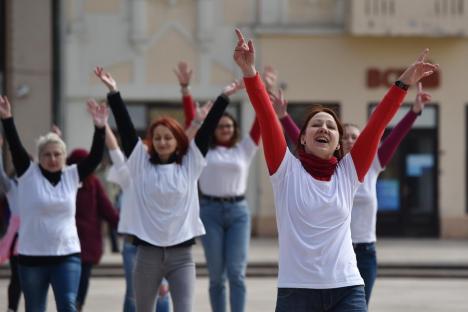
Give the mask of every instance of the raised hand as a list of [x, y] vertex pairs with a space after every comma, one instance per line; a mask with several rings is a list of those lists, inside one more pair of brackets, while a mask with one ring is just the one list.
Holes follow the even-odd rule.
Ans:
[[263, 80], [267, 91], [272, 92], [276, 88], [277, 84], [277, 73], [275, 69], [272, 66], [268, 65], [266, 66], [265, 66], [263, 74]]
[[93, 99], [89, 99], [87, 102], [87, 109], [91, 116], [93, 120], [93, 122], [98, 128], [102, 128], [106, 126], [109, 115], [109, 111], [105, 102], [103, 102], [99, 104]]
[[61, 130], [57, 125], [53, 124], [51, 128], [51, 132], [56, 134], [60, 137], [62, 137], [62, 132]]
[[421, 113], [427, 103], [431, 101], [431, 95], [428, 93], [423, 91], [421, 82], [419, 82], [418, 85], [418, 91], [416, 96], [415, 101], [412, 106], [412, 108], [413, 112], [417, 114]]
[[178, 64], [177, 69], [174, 69], [173, 71], [177, 77], [178, 80], [181, 87], [187, 87], [190, 83], [193, 71], [192, 70], [189, 66], [187, 62], [181, 60]]
[[250, 40], [246, 43], [244, 38], [242, 34], [239, 29], [235, 29], [238, 40], [237, 44], [234, 51], [233, 57], [236, 63], [242, 71], [245, 77], [251, 77], [255, 76], [257, 72], [255, 68], [255, 52], [252, 40]]
[[227, 96], [230, 96], [234, 94], [238, 91], [245, 88], [245, 86], [243, 80], [236, 79], [231, 83], [224, 87], [222, 93]]
[[194, 120], [199, 124], [201, 124], [205, 119], [211, 109], [213, 105], [213, 101], [209, 100], [202, 106], [197, 102], [196, 103], [196, 107]]
[[116, 81], [113, 78], [109, 73], [105, 72], [103, 68], [101, 67], [96, 67], [94, 71], [95, 75], [106, 85], [110, 92], [117, 92], [118, 90]]
[[12, 117], [11, 108], [10, 102], [6, 96], [0, 96], [0, 118], [2, 119], [6, 119]]
[[428, 52], [429, 54], [429, 49], [425, 49], [418, 57], [414, 63], [409, 66], [399, 78], [398, 80], [402, 81], [405, 85], [412, 85], [414, 84], [423, 78], [428, 76], [432, 74], [438, 70], [439, 66], [438, 64], [426, 63]]
[[287, 111], [287, 107], [288, 103], [286, 99], [284, 99], [284, 97], [282, 89], [279, 89], [278, 93], [277, 95], [272, 92], [269, 93], [270, 99], [270, 100], [277, 115], [280, 119], [285, 117], [288, 115]]

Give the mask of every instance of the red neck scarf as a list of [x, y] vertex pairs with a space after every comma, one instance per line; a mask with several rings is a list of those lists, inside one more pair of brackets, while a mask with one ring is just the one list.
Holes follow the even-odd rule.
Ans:
[[316, 179], [322, 181], [330, 181], [338, 163], [338, 159], [334, 156], [328, 160], [322, 159], [312, 154], [308, 154], [302, 149], [298, 149], [298, 153], [299, 159], [304, 169], [312, 176]]

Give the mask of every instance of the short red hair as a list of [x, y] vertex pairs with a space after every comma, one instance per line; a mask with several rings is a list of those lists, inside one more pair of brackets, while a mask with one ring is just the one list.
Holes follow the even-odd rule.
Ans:
[[169, 129], [174, 136], [177, 142], [176, 152], [175, 150], [176, 163], [181, 164], [183, 156], [187, 154], [188, 146], [189, 142], [184, 130], [177, 120], [171, 117], [165, 116], [155, 120], [148, 128], [145, 141], [148, 147], [148, 152], [151, 158], [156, 158], [158, 155], [154, 148], [152, 143], [153, 139], [153, 135], [154, 129], [158, 126], [162, 125]]

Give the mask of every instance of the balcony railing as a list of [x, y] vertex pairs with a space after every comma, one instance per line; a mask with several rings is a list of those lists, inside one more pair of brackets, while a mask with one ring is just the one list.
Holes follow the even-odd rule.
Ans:
[[363, 35], [408, 36], [417, 36], [438, 37], [455, 36], [466, 37], [468, 34], [468, 0], [350, 0], [350, 7], [348, 19], [348, 29], [351, 34], [359, 36]]

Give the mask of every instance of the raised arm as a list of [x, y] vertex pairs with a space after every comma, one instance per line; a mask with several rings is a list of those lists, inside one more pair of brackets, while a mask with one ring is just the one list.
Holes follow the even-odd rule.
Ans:
[[409, 66], [387, 93], [370, 117], [368, 123], [361, 133], [351, 151], [351, 155], [354, 163], [359, 180], [362, 182], [377, 152], [377, 148], [386, 127], [398, 110], [406, 94], [408, 87], [416, 83], [421, 79], [432, 74], [438, 69], [438, 65], [431, 64], [426, 62], [428, 48], [417, 58], [416, 62]]
[[87, 103], [89, 112], [93, 120], [95, 130], [94, 132], [92, 144], [89, 155], [77, 164], [77, 168], [79, 176], [80, 181], [82, 181], [97, 168], [102, 159], [104, 149], [105, 139], [105, 127], [109, 114], [106, 103], [97, 104], [94, 100], [89, 99]]
[[410, 130], [416, 119], [422, 112], [424, 108], [426, 103], [430, 102], [432, 96], [428, 93], [422, 91], [422, 84], [420, 81], [418, 84], [418, 92], [414, 103], [411, 108], [398, 124], [394, 127], [390, 133], [382, 143], [379, 148], [378, 153], [379, 161], [382, 167], [386, 167], [396, 150], [401, 142]]
[[195, 141], [203, 155], [206, 155], [210, 143], [214, 132], [226, 108], [229, 103], [229, 97], [245, 87], [241, 80], [235, 80], [223, 88], [222, 94], [218, 97], [213, 105], [206, 118], [202, 124], [195, 137]]
[[257, 117], [256, 116], [253, 123], [249, 134], [253, 142], [257, 145], [259, 144], [261, 134], [259, 122]]
[[190, 142], [194, 138], [198, 130], [207, 116], [213, 105], [213, 103], [210, 99], [210, 101], [207, 101], [201, 108], [198, 102], [196, 102], [196, 107], [195, 111], [196, 111], [194, 119], [191, 121], [190, 125], [185, 131], [186, 134]]
[[184, 109], [185, 123], [185, 127], [186, 129], [190, 127], [192, 121], [195, 117], [196, 112], [194, 106], [194, 104], [190, 90], [190, 82], [193, 72], [186, 61], [180, 61], [178, 65], [174, 72], [178, 80], [179, 84], [181, 88], [182, 100]]
[[13, 163], [17, 176], [20, 177], [24, 174], [29, 167], [31, 161], [27, 152], [20, 140], [13, 118], [11, 111], [11, 106], [7, 97], [5, 96], [0, 96], [0, 116], [4, 129], [6, 138], [9, 145]]
[[119, 90], [118, 92], [117, 84], [110, 74], [104, 71], [102, 67], [96, 67], [95, 72], [96, 76], [106, 85], [109, 91], [107, 98], [113, 114], [121, 137], [123, 150], [127, 157], [130, 156], [138, 141], [138, 137], [125, 104], [121, 97]]
[[286, 142], [279, 122], [272, 106], [267, 92], [260, 77], [257, 72], [255, 66], [255, 53], [253, 44], [250, 40], [246, 43], [242, 34], [237, 28], [236, 30], [238, 41], [234, 53], [234, 60], [243, 72], [245, 86], [251, 102], [256, 112], [260, 127], [261, 134], [263, 141], [264, 153], [270, 175], [273, 175], [277, 170], [283, 159], [286, 152]]
[[11, 185], [12, 181], [8, 175], [6, 173], [4, 167], [3, 155], [2, 150], [4, 143], [3, 137], [0, 136], [0, 191], [6, 193], [11, 189]]
[[296, 124], [287, 112], [287, 108], [288, 102], [284, 97], [283, 92], [280, 88], [277, 95], [274, 93], [270, 92], [270, 99], [277, 115], [286, 133], [291, 141], [297, 144], [300, 134], [300, 130]]

